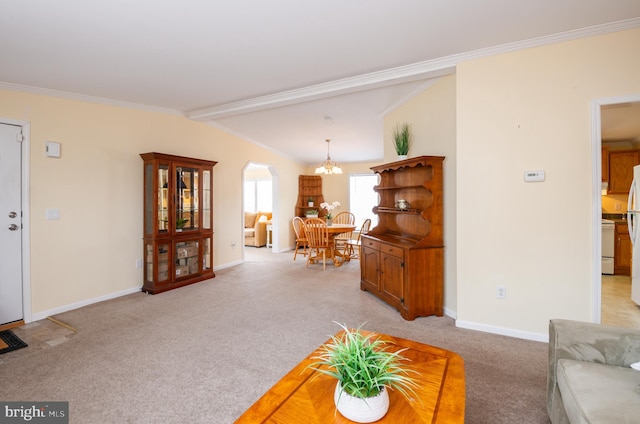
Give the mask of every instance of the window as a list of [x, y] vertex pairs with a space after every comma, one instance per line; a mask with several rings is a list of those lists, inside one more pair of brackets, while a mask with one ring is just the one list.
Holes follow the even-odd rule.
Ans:
[[368, 218], [372, 220], [372, 228], [377, 225], [377, 215], [373, 214], [372, 209], [379, 203], [378, 195], [373, 189], [378, 183], [378, 174], [350, 174], [349, 179], [349, 198], [350, 210], [356, 217], [356, 222], [355, 224], [357, 228], [361, 227], [364, 220]]
[[260, 211], [267, 212], [272, 212], [272, 180], [245, 180], [244, 185], [244, 208], [246, 212], [256, 212]]

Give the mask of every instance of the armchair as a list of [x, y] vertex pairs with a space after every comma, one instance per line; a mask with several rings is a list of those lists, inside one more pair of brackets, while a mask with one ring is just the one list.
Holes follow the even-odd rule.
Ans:
[[245, 246], [261, 247], [267, 245], [267, 229], [266, 231], [267, 224], [272, 218], [272, 212], [262, 212], [260, 211], [256, 213], [245, 212], [244, 219], [244, 236], [245, 240], [244, 242]]
[[617, 424], [638, 422], [640, 414], [640, 372], [630, 368], [630, 364], [640, 361], [640, 329], [612, 327], [591, 323], [558, 319], [550, 320], [549, 331], [549, 357], [547, 383], [547, 407], [550, 420], [553, 424], [582, 423], [596, 422]]

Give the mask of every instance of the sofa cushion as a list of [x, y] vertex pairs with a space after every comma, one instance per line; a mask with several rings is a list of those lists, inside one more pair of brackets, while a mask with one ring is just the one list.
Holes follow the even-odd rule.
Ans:
[[557, 364], [557, 379], [558, 385], [569, 421], [573, 424], [609, 423], [624, 424], [638, 423], [640, 415], [640, 372], [625, 367], [567, 359], [560, 359]]
[[244, 224], [245, 228], [253, 228], [255, 225], [256, 219], [258, 214], [257, 213], [253, 213], [245, 212], [244, 215]]

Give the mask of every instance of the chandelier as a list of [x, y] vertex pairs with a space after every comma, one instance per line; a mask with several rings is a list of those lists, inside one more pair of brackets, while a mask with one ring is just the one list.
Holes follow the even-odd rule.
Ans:
[[316, 174], [343, 174], [342, 170], [337, 164], [337, 163], [331, 160], [329, 152], [329, 147], [330, 139], [326, 139], [327, 145], [327, 159], [323, 162], [320, 165], [315, 171]]

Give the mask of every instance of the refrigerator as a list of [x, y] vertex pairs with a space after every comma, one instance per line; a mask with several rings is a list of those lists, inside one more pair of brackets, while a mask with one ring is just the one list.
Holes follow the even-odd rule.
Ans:
[[640, 165], [633, 167], [633, 181], [629, 192], [627, 212], [627, 223], [632, 246], [631, 281], [632, 288], [631, 293], [631, 298], [635, 303], [640, 305]]

